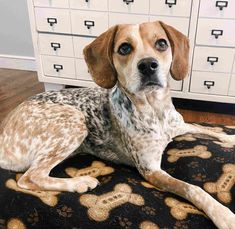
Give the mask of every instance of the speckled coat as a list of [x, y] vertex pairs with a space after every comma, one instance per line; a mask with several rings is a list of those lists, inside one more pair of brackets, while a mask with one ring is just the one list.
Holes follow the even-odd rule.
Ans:
[[[144, 178], [152, 184], [162, 189], [184, 197], [206, 213], [219, 229], [235, 229], [235, 215], [202, 189], [196, 186], [174, 178], [161, 169], [161, 160], [163, 152], [167, 145], [175, 136], [187, 133], [200, 133], [209, 135], [227, 144], [235, 145], [235, 136], [216, 133], [209, 129], [196, 125], [186, 124], [181, 116], [175, 109], [171, 101], [168, 76], [170, 71], [172, 77], [177, 80], [181, 80], [187, 76], [189, 65], [188, 59], [189, 53], [188, 38], [175, 29], [161, 22], [152, 22], [135, 25], [118, 25], [109, 29], [84, 49], [85, 59], [95, 82], [103, 88], [114, 88], [109, 90], [99, 88], [91, 89], [68, 89], [57, 92], [46, 92], [35, 96], [24, 102], [8, 115], [0, 127], [0, 167], [16, 171], [26, 171], [16, 184], [21, 188], [36, 190], [52, 190], [76, 192], [84, 192], [97, 186], [99, 180], [90, 176], [82, 176], [70, 178], [56, 178], [49, 175], [51, 170], [62, 161], [76, 153], [83, 152], [93, 154], [101, 158], [115, 162], [135, 166]], [[129, 55], [122, 55], [127, 51]]]

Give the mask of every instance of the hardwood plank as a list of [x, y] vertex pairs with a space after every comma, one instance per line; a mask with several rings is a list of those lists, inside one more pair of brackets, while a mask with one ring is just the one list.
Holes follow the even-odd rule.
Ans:
[[27, 71], [7, 69], [0, 69], [0, 121], [13, 109], [27, 98], [31, 96], [39, 93], [44, 91], [44, 85], [37, 80], [37, 76], [36, 72], [31, 71]]
[[235, 115], [231, 115], [214, 113], [206, 112], [196, 111], [181, 109], [177, 109], [182, 115], [183, 116], [185, 121], [188, 122], [196, 122], [207, 123], [216, 124], [231, 125], [235, 126]]

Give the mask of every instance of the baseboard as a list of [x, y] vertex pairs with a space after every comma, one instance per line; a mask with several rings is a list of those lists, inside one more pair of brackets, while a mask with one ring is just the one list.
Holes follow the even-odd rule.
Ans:
[[23, 70], [36, 71], [36, 62], [34, 57], [21, 56], [5, 55], [0, 55], [0, 68], [4, 68], [13, 69]]
[[191, 110], [198, 111], [214, 113], [219, 113], [224, 114], [235, 115], [235, 104], [225, 103], [212, 102], [208, 101], [192, 100], [177, 98], [173, 98], [173, 102], [176, 108]]

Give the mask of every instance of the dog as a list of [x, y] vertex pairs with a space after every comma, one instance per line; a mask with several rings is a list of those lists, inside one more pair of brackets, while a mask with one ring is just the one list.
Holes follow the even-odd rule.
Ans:
[[11, 112], [0, 126], [0, 168], [16, 171], [25, 171], [24, 175], [18, 180], [18, 186], [25, 189], [77, 192], [81, 193], [96, 187], [99, 183], [97, 179], [89, 176], [84, 176], [72, 178], [58, 178], [49, 176], [50, 171], [63, 160], [77, 153], [84, 152], [93, 154], [103, 159], [136, 167], [142, 176], [153, 185], [166, 191], [174, 193], [190, 201], [197, 207], [205, 212], [219, 229], [235, 229], [235, 215], [228, 209], [199, 187], [174, 178], [161, 169], [161, 160], [164, 149], [174, 137], [187, 133], [200, 133], [212, 136], [222, 142], [235, 143], [235, 135], [224, 135], [196, 125], [185, 123], [182, 117], [175, 109], [171, 101], [169, 83], [169, 73], [176, 80], [182, 80], [188, 75], [189, 67], [189, 39], [174, 28], [160, 21], [137, 24], [120, 24], [109, 29], [84, 48], [84, 56], [89, 70], [95, 82], [100, 88], [90, 89], [86, 88], [68, 89], [41, 93], [28, 99]]

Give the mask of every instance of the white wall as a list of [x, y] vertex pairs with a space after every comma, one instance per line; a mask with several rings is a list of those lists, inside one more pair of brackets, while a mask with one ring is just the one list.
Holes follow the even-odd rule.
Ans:
[[[31, 63], [34, 58], [33, 46], [32, 41], [29, 21], [27, 5], [27, 0], [0, 0], [0, 67], [4, 67], [11, 68], [11, 61], [15, 62], [15, 65], [17, 65], [17, 61], [26, 60], [31, 60]], [[21, 67], [26, 69], [28, 68], [27, 63], [23, 63], [24, 66]], [[13, 59], [16, 58], [16, 61]]]

